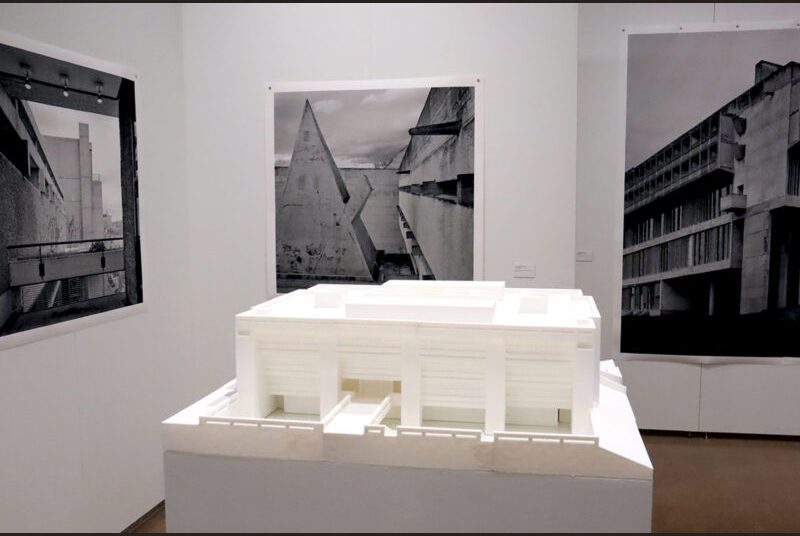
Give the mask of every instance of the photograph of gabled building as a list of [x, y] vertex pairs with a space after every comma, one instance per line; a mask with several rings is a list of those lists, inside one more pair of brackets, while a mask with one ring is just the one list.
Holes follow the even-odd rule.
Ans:
[[310, 287], [319, 282], [361, 284], [378, 283], [392, 279], [465, 280], [473, 279], [474, 155], [474, 88], [470, 87], [375, 89], [275, 93], [275, 121], [276, 279], [278, 292]]
[[[800, 64], [791, 61], [784, 64], [761, 61], [755, 64], [754, 84], [625, 173], [622, 309], [622, 350], [636, 352], [735, 355], [800, 355], [796, 340], [798, 304], [800, 297], [800, 84]], [[726, 318], [726, 326], [717, 319]]]

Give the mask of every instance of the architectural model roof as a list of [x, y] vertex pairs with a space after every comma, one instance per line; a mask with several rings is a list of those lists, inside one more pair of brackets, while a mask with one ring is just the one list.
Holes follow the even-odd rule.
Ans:
[[504, 282], [480, 282], [414, 281], [393, 280], [378, 286], [352, 285], [318, 285], [310, 289], [293, 292], [255, 307], [236, 316], [239, 321], [258, 320], [270, 321], [284, 320], [318, 322], [324, 321], [355, 323], [381, 323], [385, 322], [414, 323], [422, 325], [467, 325], [471, 327], [540, 329], [588, 332], [594, 331], [599, 314], [593, 301], [578, 290], [566, 289], [528, 289], [506, 288]]

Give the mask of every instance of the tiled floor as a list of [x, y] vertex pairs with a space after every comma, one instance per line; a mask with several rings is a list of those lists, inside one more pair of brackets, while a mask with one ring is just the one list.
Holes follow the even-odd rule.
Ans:
[[[800, 532], [800, 439], [777, 439], [688, 436], [645, 433], [643, 437], [655, 468], [653, 498], [653, 532]], [[163, 505], [133, 531], [147, 533], [162, 532], [166, 529]]]

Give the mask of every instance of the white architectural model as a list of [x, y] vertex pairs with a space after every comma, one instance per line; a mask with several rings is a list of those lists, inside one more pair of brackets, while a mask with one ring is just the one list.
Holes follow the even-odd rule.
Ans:
[[597, 399], [599, 380], [599, 315], [592, 299], [572, 290], [506, 289], [503, 282], [390, 281], [381, 286], [345, 285], [320, 285], [272, 300], [237, 316], [237, 347], [236, 358], [240, 413], [253, 418], [292, 414], [318, 420], [330, 417], [327, 429], [362, 434], [365, 425], [380, 424], [377, 416], [397, 419], [402, 427], [418, 427], [436, 423], [466, 423], [488, 434], [527, 427], [547, 427], [591, 435], [590, 412]]
[[236, 379], [164, 422], [164, 449], [170, 451], [255, 458], [346, 462], [381, 465], [650, 479], [653, 473], [617, 370], [611, 362], [600, 363], [600, 318], [593, 300], [577, 290], [509, 289], [501, 282], [391, 281], [380, 286], [348, 285], [321, 285], [283, 295], [236, 316]]

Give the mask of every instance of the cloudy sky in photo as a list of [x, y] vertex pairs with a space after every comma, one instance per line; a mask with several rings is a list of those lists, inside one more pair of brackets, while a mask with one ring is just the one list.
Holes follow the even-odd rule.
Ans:
[[628, 39], [628, 71], [626, 149], [626, 170], [640, 163], [746, 90], [754, 84], [755, 66], [761, 60], [782, 64], [792, 61], [800, 61], [800, 30], [787, 29], [779, 30], [737, 31], [631, 35]]
[[276, 165], [285, 166], [289, 164], [306, 99], [310, 102], [324, 137], [339, 167], [371, 167], [375, 164], [391, 161], [409, 142], [408, 129], [415, 126], [428, 94], [429, 88], [327, 91], [307, 92], [281, 92], [275, 94], [275, 149]]
[[99, 174], [102, 183], [103, 211], [108, 212], [113, 220], [122, 220], [119, 122], [118, 118], [43, 104], [35, 102], [28, 102], [41, 135], [78, 139], [79, 135], [79, 123], [89, 124], [89, 140], [92, 146], [92, 169], [94, 174]]

